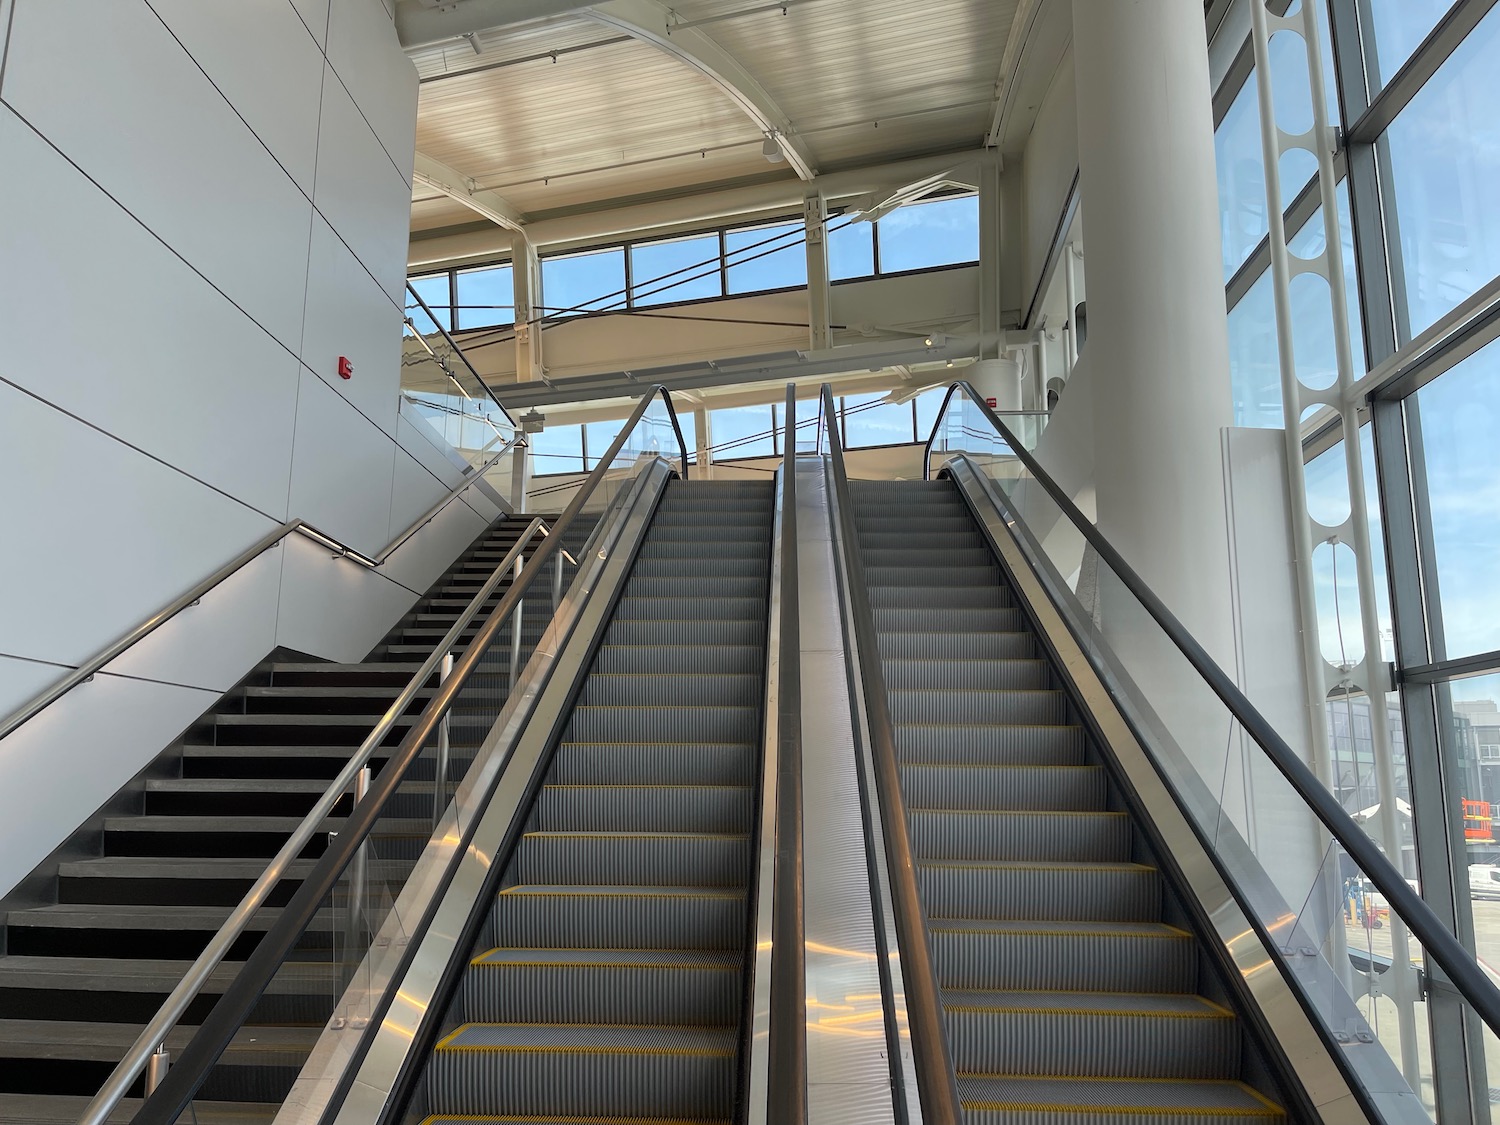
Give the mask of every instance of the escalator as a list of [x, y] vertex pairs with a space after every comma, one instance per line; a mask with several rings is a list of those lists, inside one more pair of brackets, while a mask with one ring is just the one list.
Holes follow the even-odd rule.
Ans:
[[[273, 855], [529, 526], [526, 518], [504, 518], [480, 535], [361, 663], [338, 664], [281, 651], [259, 664], [117, 798], [97, 825], [83, 830], [34, 881], [47, 884], [53, 899], [8, 912], [0, 968], [0, 1120], [20, 1122], [70, 1122], [245, 893]], [[296, 979], [286, 981], [243, 1031], [204, 1086], [201, 1119], [271, 1120], [317, 1039], [333, 978], [328, 962], [333, 928], [325, 917], [304, 937]], [[461, 775], [506, 695], [510, 654], [501, 646], [451, 720], [453, 775]], [[295, 862], [262, 911], [166, 1044], [178, 1051], [242, 962], [321, 850], [315, 843]], [[409, 865], [413, 839], [424, 843], [432, 827], [435, 780], [429, 775], [403, 786], [401, 815], [386, 826], [381, 851]], [[371, 762], [376, 772], [436, 687], [436, 677], [420, 691]], [[551, 603], [532, 598], [524, 610], [523, 640], [534, 641], [551, 615]], [[351, 805], [347, 795], [321, 828], [337, 832]], [[482, 611], [459, 638], [460, 653], [485, 619]], [[506, 580], [485, 603], [491, 608], [509, 586]]]
[[879, 648], [916, 873], [958, 1095], [968, 1122], [1129, 1120], [1215, 1123], [1285, 1117], [1280, 1094], [1267, 1096], [1271, 1073], [1180, 899], [1163, 871], [958, 489], [950, 482], [852, 482], [853, 517]]
[[767, 482], [669, 482], [599, 646], [494, 895], [409, 1110], [442, 1123], [476, 1119], [543, 1121], [609, 1120], [729, 1121], [735, 1108], [746, 965], [747, 903], [762, 716], [773, 494]]

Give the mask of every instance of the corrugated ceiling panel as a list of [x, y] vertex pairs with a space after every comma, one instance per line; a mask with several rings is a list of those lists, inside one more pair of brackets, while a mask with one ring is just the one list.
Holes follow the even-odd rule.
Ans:
[[425, 86], [421, 94], [417, 136], [418, 150], [456, 167], [487, 187], [758, 139], [759, 133], [740, 110], [703, 76], [650, 45], [630, 41], [562, 59], [471, 75]]

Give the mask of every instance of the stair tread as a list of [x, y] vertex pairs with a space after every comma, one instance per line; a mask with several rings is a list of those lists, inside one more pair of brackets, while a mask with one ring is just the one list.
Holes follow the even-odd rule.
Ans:
[[1184, 1115], [1194, 1112], [1230, 1111], [1238, 1116], [1282, 1117], [1284, 1111], [1242, 1082], [1226, 1080], [1172, 1080], [958, 1075], [960, 1098], [967, 1110], [1042, 1110], [1063, 1106], [1071, 1113], [1136, 1113], [1156, 1109]]
[[[33, 926], [50, 928], [159, 930], [169, 932], [188, 930], [216, 931], [232, 913], [232, 906], [106, 904], [54, 904], [12, 912], [7, 923], [13, 926]], [[267, 930], [280, 916], [282, 908], [262, 906], [246, 925], [250, 932]]]
[[[23, 988], [56, 990], [168, 992], [180, 982], [192, 963], [186, 960], [123, 959], [18, 955], [0, 956], [0, 988]], [[269, 992], [294, 992], [309, 986], [326, 986], [335, 971], [329, 963], [288, 961], [282, 965], [268, 987]], [[206, 992], [226, 988], [240, 972], [241, 964], [226, 961], [215, 968], [204, 987]]]
[[[289, 835], [303, 823], [304, 817], [294, 816], [218, 814], [214, 815], [169, 814], [165, 813], [106, 818], [104, 826], [105, 832], [202, 833], [259, 833]], [[380, 819], [376, 835], [406, 835], [417, 833], [425, 837], [430, 836], [432, 829], [431, 817], [396, 818], [387, 816]], [[335, 830], [348, 820], [343, 816], [329, 816], [320, 821], [318, 831]]]
[[[0, 1018], [0, 1053], [9, 1058], [60, 1058], [117, 1061], [137, 1037], [140, 1029], [131, 1024], [56, 1020]], [[224, 1055], [224, 1061], [254, 1062], [244, 1057], [251, 1049], [260, 1052], [281, 1049], [310, 1051], [321, 1034], [322, 1028], [285, 1026], [257, 1026], [240, 1028]], [[168, 1050], [181, 1048], [197, 1033], [197, 1026], [179, 1024], [166, 1035]]]
[[[0, 1093], [0, 1119], [11, 1125], [75, 1125], [90, 1100], [90, 1095], [66, 1095]], [[271, 1125], [281, 1108], [279, 1104], [267, 1103], [206, 1101], [193, 1101], [194, 1118], [199, 1125]], [[110, 1125], [123, 1125], [133, 1119], [144, 1103], [140, 1098], [123, 1098], [107, 1119]]]

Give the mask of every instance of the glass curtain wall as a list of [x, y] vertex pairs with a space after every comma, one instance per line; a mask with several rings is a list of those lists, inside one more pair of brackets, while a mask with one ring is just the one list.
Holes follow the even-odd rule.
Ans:
[[[1492, 822], [1500, 796], [1500, 336], [1500, 40], [1500, 5], [1487, 0], [1290, 0], [1317, 4], [1331, 121], [1340, 129], [1335, 166], [1351, 331], [1359, 373], [1360, 444], [1367, 482], [1383, 655], [1392, 664], [1395, 689], [1383, 700], [1333, 694], [1325, 714], [1336, 795], [1357, 820], [1371, 819], [1379, 806], [1371, 724], [1386, 723], [1394, 741], [1401, 855], [1391, 857], [1485, 965], [1500, 968], [1500, 845]], [[1215, 43], [1220, 58], [1237, 56], [1216, 96], [1218, 169], [1234, 410], [1239, 426], [1283, 426], [1258, 107], [1248, 37], [1243, 44]], [[1421, 1096], [1441, 1121], [1494, 1120], [1490, 1099], [1500, 1097], [1500, 1044], [1439, 988], [1419, 1001]], [[1320, 647], [1334, 665], [1359, 660], [1361, 643], [1352, 569], [1333, 544], [1319, 544], [1314, 557]], [[1328, 290], [1293, 283], [1293, 341], [1299, 373], [1319, 387], [1336, 381]], [[1315, 519], [1335, 524], [1349, 515], [1342, 440], [1320, 438], [1317, 418], [1303, 418], [1309, 508]], [[1311, 125], [1310, 87], [1301, 43], [1282, 33], [1271, 40], [1276, 125], [1292, 133]], [[1293, 255], [1322, 250], [1322, 217], [1308, 167], [1286, 158], [1282, 168], [1284, 218]], [[1389, 990], [1375, 980], [1360, 1004], [1384, 1041], [1394, 1021]], [[1390, 949], [1377, 928], [1366, 924], [1350, 948]], [[1243, 34], [1249, 19], [1225, 18], [1218, 34]], [[1288, 0], [1270, 0], [1271, 11], [1286, 12]]]

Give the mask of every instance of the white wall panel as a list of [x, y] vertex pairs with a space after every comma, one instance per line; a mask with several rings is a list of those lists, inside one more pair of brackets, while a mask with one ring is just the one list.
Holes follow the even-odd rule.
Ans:
[[101, 675], [70, 693], [67, 707], [50, 707], [0, 743], [0, 824], [4, 825], [6, 845], [0, 852], [0, 894], [6, 893], [216, 700], [216, 693]]
[[301, 378], [289, 510], [329, 535], [366, 554], [376, 554], [388, 543], [391, 485], [396, 447], [394, 442], [313, 373], [304, 368]]
[[96, 3], [91, 0], [22, 0], [17, 4], [5, 78], [5, 96], [10, 105], [140, 220], [290, 348], [299, 340], [311, 208], [303, 195], [142, 0]]
[[13, 388], [0, 383], [0, 481], [27, 482], [27, 487], [0, 487], [0, 526], [25, 529], [24, 540], [13, 537], [0, 555], [0, 638], [10, 654], [77, 665], [190, 587], [274, 526], [274, 522]]
[[276, 619], [284, 545], [270, 549], [237, 571], [193, 606], [187, 608], [105, 668], [110, 673], [197, 687], [223, 693], [240, 680], [275, 647]]
[[424, 592], [483, 531], [489, 522], [476, 515], [460, 500], [450, 505], [420, 532], [391, 555], [382, 568], [382, 574], [412, 590]]
[[463, 472], [449, 458], [445, 451], [437, 446], [437, 437], [423, 421], [413, 421], [403, 413], [398, 419], [396, 434], [398, 444], [448, 488], [455, 487], [463, 478]]
[[387, 541], [391, 541], [409, 527], [414, 521], [446, 495], [447, 489], [415, 459], [398, 448], [395, 454], [395, 459]]
[[[321, 216], [314, 216], [308, 268], [308, 290], [301, 350], [303, 364], [324, 376], [331, 386], [389, 434], [396, 432], [400, 385], [400, 367], [403, 314], [363, 268]], [[346, 356], [353, 362], [353, 379], [340, 379], [337, 373], [338, 356]]]
[[[0, 336], [13, 345], [0, 352], [0, 375], [153, 455], [275, 517], [284, 519], [299, 366], [294, 357], [108, 198], [13, 115], [0, 106], [0, 150], [29, 172], [0, 179]], [[62, 311], [77, 312], [87, 329], [50, 332], [43, 350], [24, 345]]]
[[327, 47], [328, 59], [368, 121], [396, 168], [410, 186], [415, 147], [417, 71], [400, 47], [391, 15], [380, 0], [332, 0]]
[[321, 50], [326, 45], [330, 0], [290, 0], [291, 4], [306, 26]]
[[305, 31], [296, 10], [285, 0], [237, 0], [233, 3], [207, 4], [199, 0], [148, 0], [154, 10], [306, 195], [311, 199], [316, 162], [318, 121], [307, 109], [319, 103], [324, 64], [317, 44]]
[[[0, 655], [0, 716], [8, 715], [52, 684], [63, 678], [70, 670], [57, 665]], [[3, 760], [3, 747], [0, 747], [0, 760]]]
[[1025, 236], [1021, 247], [1022, 255], [1021, 275], [1023, 299], [1028, 300], [1041, 278], [1049, 248], [1067, 201], [1069, 190], [1079, 167], [1077, 106], [1073, 54], [1070, 46], [1055, 74], [1037, 115], [1036, 122], [1026, 146], [1021, 171], [1024, 187]]
[[329, 550], [303, 536], [287, 539], [282, 576], [282, 591], [277, 620], [277, 645], [331, 660], [347, 662], [361, 661], [419, 597], [414, 591], [380, 573], [332, 555]]
[[404, 292], [408, 235], [407, 228], [411, 203], [410, 189], [336, 76], [330, 73], [324, 81], [317, 181], [314, 203], [394, 302], [401, 302]]

